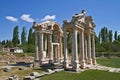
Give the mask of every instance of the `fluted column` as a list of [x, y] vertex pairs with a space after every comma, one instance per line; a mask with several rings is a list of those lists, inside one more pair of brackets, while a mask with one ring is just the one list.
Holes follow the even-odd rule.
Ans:
[[53, 63], [53, 58], [52, 45], [52, 35], [51, 33], [48, 37], [48, 45], [49, 43], [48, 50], [49, 58], [49, 62], [50, 64]]
[[68, 68], [68, 57], [67, 44], [67, 32], [65, 28], [64, 31], [64, 65], [63, 63], [64, 68]]
[[43, 46], [44, 48], [43, 43], [43, 33], [40, 33], [40, 62], [42, 65], [43, 55], [43, 48], [44, 50]]
[[57, 46], [57, 61], [59, 64], [60, 60], [60, 48], [58, 44]]
[[96, 62], [95, 51], [95, 44], [94, 33], [92, 36], [92, 62], [95, 66]]
[[86, 64], [88, 62], [87, 49], [87, 41], [86, 36], [85, 34], [84, 41], [84, 47], [85, 59]]
[[84, 68], [85, 64], [85, 62], [84, 58], [85, 60], [84, 55], [84, 30], [81, 30], [80, 35], [80, 37], [81, 41], [80, 39], [81, 46], [80, 44], [81, 48], [81, 68]]
[[72, 31], [71, 35], [72, 43], [71, 47], [72, 49], [72, 54], [71, 58], [72, 57], [71, 63], [73, 66], [74, 62], [74, 38], [73, 40], [74, 36], [73, 38], [74, 35]]
[[73, 65], [73, 69], [77, 71], [79, 68], [79, 64], [78, 55], [78, 51], [77, 38], [77, 29], [74, 29], [73, 34], [74, 45], [73, 43], [74, 47], [74, 59], [73, 63], [74, 61]]
[[35, 33], [35, 52], [36, 50], [35, 55], [35, 61], [38, 61], [39, 60], [38, 49], [38, 35], [39, 34]]
[[59, 50], [60, 54], [60, 61], [62, 61], [63, 57], [62, 44], [62, 36], [59, 36], [59, 48], [60, 52]]
[[91, 53], [91, 34], [89, 32], [88, 37], [88, 64], [92, 64]]

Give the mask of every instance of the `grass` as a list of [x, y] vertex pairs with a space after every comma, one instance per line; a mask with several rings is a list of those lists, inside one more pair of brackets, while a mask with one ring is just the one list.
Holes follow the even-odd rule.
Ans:
[[105, 57], [101, 58], [97, 58], [97, 63], [105, 66], [113, 67], [120, 68], [120, 58], [118, 57], [114, 57], [108, 58]]
[[[89, 70], [85, 71], [81, 73], [77, 73], [67, 72], [63, 71], [55, 74], [53, 74], [46, 76], [41, 77], [40, 80], [120, 80], [120, 73], [113, 73], [105, 71], [97, 70]], [[105, 58], [97, 58], [97, 63], [103, 65], [107, 66], [120, 68], [120, 58], [116, 57], [107, 58], [103, 57]]]
[[88, 70], [86, 71], [85, 71], [81, 73], [75, 73], [67, 72], [63, 71], [58, 73], [46, 76], [41, 77], [40, 80], [120, 80], [120, 73], [111, 73], [106, 71], [94, 70]]

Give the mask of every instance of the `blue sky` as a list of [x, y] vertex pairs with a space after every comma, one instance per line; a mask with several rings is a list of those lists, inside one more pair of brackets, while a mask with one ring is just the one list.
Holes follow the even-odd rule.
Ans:
[[105, 26], [109, 29], [113, 30], [113, 32], [116, 30], [120, 31], [120, 0], [0, 0], [0, 40], [12, 39], [13, 28], [17, 25], [19, 26], [19, 34], [21, 34], [22, 27], [26, 27], [28, 33], [28, 29], [31, 28], [33, 20], [39, 23], [42, 22], [40, 21], [46, 18], [51, 18], [58, 22], [62, 27], [63, 20], [68, 19], [66, 20], [71, 20], [72, 15], [77, 14], [75, 13], [80, 13], [82, 9], [85, 9], [86, 11], [86, 16], [89, 15], [91, 15], [93, 18], [96, 25], [95, 32], [98, 34], [101, 28]]

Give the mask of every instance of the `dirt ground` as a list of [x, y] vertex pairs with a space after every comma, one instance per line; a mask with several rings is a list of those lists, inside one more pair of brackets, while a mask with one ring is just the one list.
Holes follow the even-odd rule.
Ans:
[[[6, 53], [2, 54], [0, 54], [0, 80], [6, 80], [9, 76], [14, 75], [16, 75], [17, 74], [20, 78], [28, 74], [34, 70], [29, 67], [22, 65], [17, 65], [19, 62], [19, 64], [22, 63], [32, 63], [34, 61], [34, 57], [32, 56], [21, 54]], [[6, 67], [11, 67], [11, 70], [8, 72], [4, 72], [4, 68]], [[21, 71], [23, 70], [19, 70], [19, 67], [24, 67], [25, 70]]]

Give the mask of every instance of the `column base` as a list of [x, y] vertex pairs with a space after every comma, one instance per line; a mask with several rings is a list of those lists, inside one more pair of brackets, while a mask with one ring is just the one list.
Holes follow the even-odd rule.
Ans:
[[49, 64], [53, 64], [53, 60], [49, 60]]
[[40, 61], [38, 60], [34, 60], [33, 66], [36, 68], [39, 68], [40, 66]]
[[88, 63], [88, 58], [85, 58], [85, 63]]
[[65, 61], [63, 62], [63, 66], [66, 70], [69, 66], [69, 65], [67, 61]]
[[79, 69], [79, 65], [80, 67], [79, 61], [74, 61], [72, 69], [76, 71], [80, 70]]
[[97, 63], [95, 58], [92, 59], [92, 64], [94, 65], [98, 64]]
[[88, 64], [92, 64], [92, 59], [88, 59]]
[[82, 60], [80, 64], [80, 68], [84, 69], [85, 67], [85, 60]]

